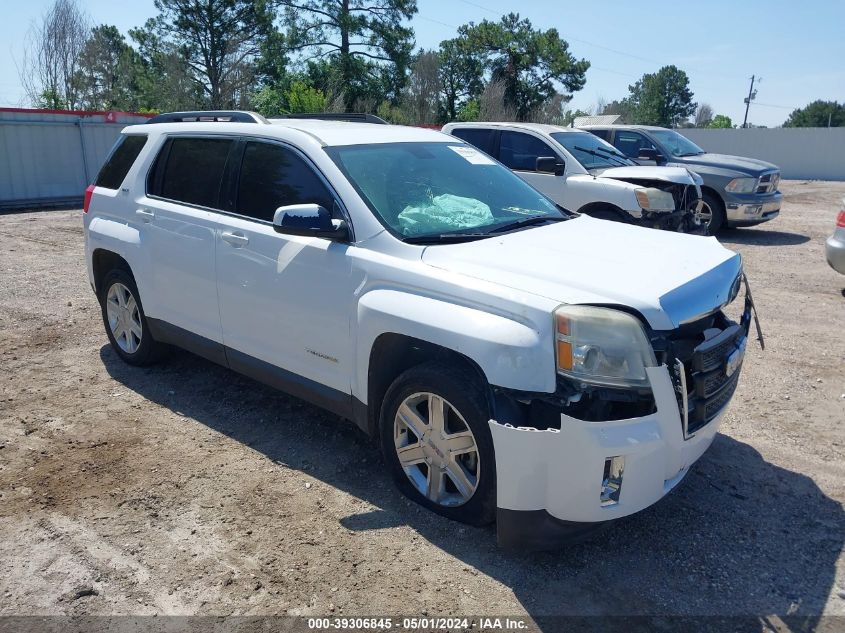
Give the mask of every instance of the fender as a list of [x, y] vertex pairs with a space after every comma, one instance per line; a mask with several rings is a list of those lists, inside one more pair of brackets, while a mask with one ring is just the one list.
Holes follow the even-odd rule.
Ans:
[[553, 392], [555, 388], [554, 352], [551, 333], [552, 319], [548, 318], [548, 324], [534, 324], [433, 298], [396, 290], [380, 289], [369, 292], [360, 299], [357, 310], [356, 367], [352, 393], [363, 403], [367, 403], [367, 392], [370, 350], [378, 336], [385, 333], [403, 334], [454, 350], [473, 360], [482, 370], [489, 384], [521, 390], [539, 392]]
[[150, 277], [146, 274], [149, 264], [149, 255], [146, 248], [142, 248], [142, 235], [138, 229], [126, 223], [99, 216], [91, 219], [87, 230], [88, 246], [88, 260], [87, 264], [93, 281], [92, 265], [94, 252], [99, 249], [110, 251], [122, 257], [130, 266], [141, 297], [143, 297], [145, 312], [150, 313], [154, 299], [153, 293], [146, 291], [146, 280]]

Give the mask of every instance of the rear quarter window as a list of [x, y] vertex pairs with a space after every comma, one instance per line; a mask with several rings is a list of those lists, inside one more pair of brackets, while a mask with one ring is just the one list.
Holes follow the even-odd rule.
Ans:
[[98, 175], [94, 184], [99, 187], [104, 187], [110, 189], [118, 189], [146, 143], [147, 135], [121, 135], [105, 162]]

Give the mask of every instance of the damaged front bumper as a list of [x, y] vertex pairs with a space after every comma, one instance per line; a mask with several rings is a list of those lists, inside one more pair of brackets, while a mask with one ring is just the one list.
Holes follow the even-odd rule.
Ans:
[[669, 370], [664, 366], [647, 368], [656, 406], [654, 414], [614, 421], [591, 422], [576, 419], [562, 413], [560, 427], [543, 430], [515, 426], [495, 420], [489, 422], [495, 448], [497, 468], [497, 527], [499, 544], [505, 547], [535, 550], [550, 549], [591, 531], [608, 521], [635, 513], [655, 503], [675, 487], [712, 443], [724, 411], [724, 406], [713, 419], [686, 439], [675, 389]]

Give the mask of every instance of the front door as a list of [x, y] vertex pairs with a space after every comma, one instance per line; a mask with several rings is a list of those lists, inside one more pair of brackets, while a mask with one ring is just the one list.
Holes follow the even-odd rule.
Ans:
[[278, 207], [293, 204], [317, 203], [338, 213], [339, 205], [326, 183], [307, 159], [295, 149], [280, 143], [248, 140], [244, 146], [238, 181], [233, 186], [235, 193], [234, 212], [222, 215], [217, 244], [217, 286], [224, 339], [230, 366], [332, 409], [342, 408], [330, 399], [351, 394], [352, 348], [350, 329], [354, 289], [362, 282], [352, 274], [350, 251], [353, 246], [319, 238], [285, 235], [276, 232], [272, 224], [273, 213]]
[[555, 176], [553, 173], [536, 172], [536, 158], [541, 157], [553, 157], [560, 158], [559, 154], [548, 144], [542, 140], [526, 133], [510, 131], [501, 131], [498, 160], [531, 185], [565, 208], [569, 208], [566, 183], [566, 176]]

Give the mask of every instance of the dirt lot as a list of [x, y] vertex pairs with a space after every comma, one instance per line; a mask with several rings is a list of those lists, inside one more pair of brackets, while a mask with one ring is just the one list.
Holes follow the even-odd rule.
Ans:
[[743, 254], [767, 338], [765, 352], [751, 344], [739, 389], [714, 445], [678, 492], [590, 541], [555, 553], [520, 555], [499, 551], [493, 531], [452, 524], [409, 503], [395, 491], [376, 451], [352, 425], [186, 353], [175, 353], [168, 362], [147, 370], [123, 365], [107, 345], [98, 307], [85, 276], [80, 211], [0, 214], [0, 614], [405, 614], [410, 615], [503, 614], [541, 616], [557, 614], [746, 614], [845, 615], [845, 512], [845, 280], [824, 262], [823, 239], [831, 232], [845, 183], [786, 182], [783, 215], [765, 226], [728, 232], [720, 239]]

